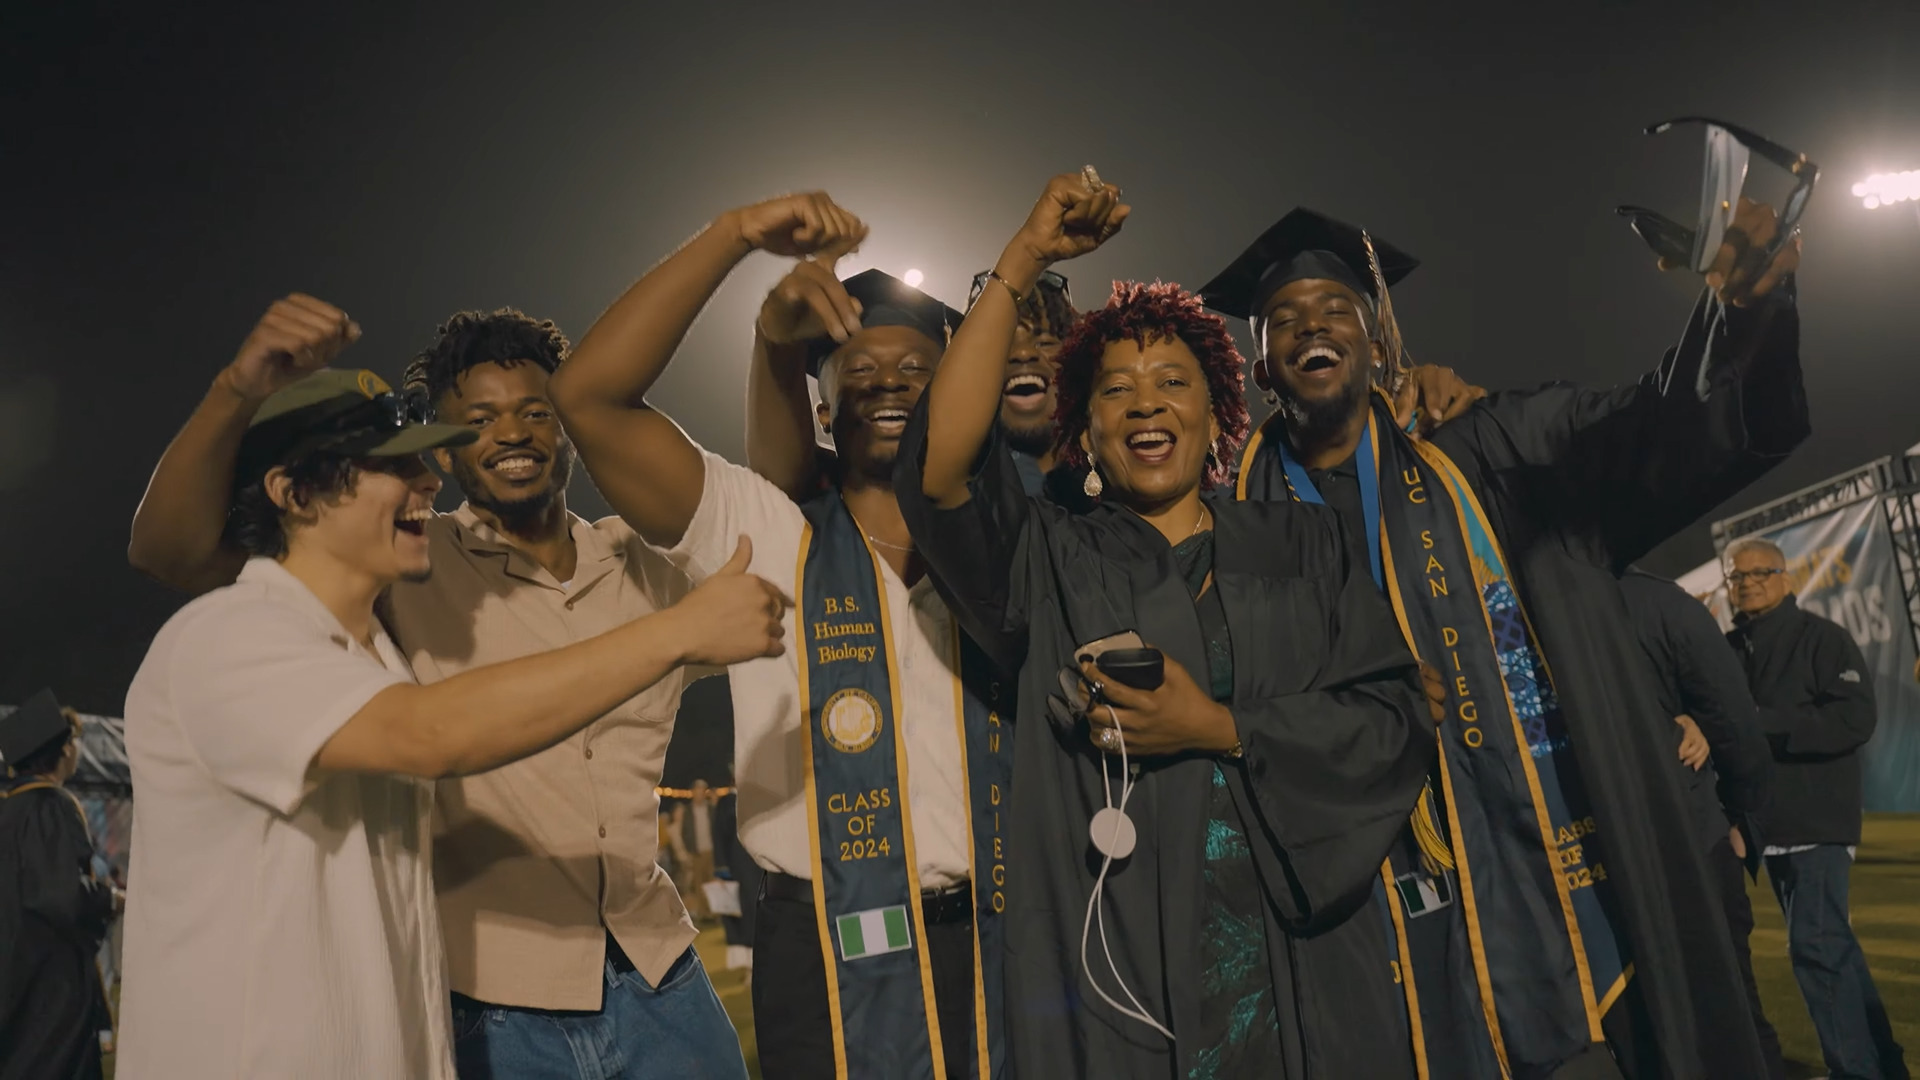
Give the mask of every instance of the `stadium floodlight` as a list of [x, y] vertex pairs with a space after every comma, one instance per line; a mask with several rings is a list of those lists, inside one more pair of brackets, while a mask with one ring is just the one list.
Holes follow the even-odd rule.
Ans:
[[1920, 169], [1906, 172], [1875, 174], [1852, 186], [1852, 194], [1861, 199], [1864, 207], [1871, 210], [1897, 203], [1920, 200]]
[[924, 276], [919, 269], [910, 269], [905, 272], [904, 279], [905, 283], [910, 287], [918, 288], [924, 279]]

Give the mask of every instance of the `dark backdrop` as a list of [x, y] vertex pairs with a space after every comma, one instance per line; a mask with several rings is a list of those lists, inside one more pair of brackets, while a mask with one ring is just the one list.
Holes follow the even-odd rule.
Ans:
[[[1816, 157], [1828, 178], [1808, 217], [1802, 291], [1815, 437], [1740, 503], [1780, 494], [1919, 439], [1908, 314], [1920, 276], [1920, 225], [1910, 207], [1866, 212], [1846, 189], [1867, 173], [1920, 165], [1920, 6], [1904, 3], [1479, 5], [1261, 4], [799, 5], [658, 4], [346, 7], [260, 4], [220, 16], [170, 6], [8, 5], [0, 35], [0, 208], [0, 702], [50, 683], [79, 708], [115, 714], [151, 636], [181, 599], [137, 577], [123, 560], [127, 526], [154, 458], [268, 302], [297, 288], [341, 304], [367, 329], [349, 362], [394, 373], [451, 310], [511, 304], [557, 320], [577, 337], [621, 288], [722, 209], [786, 190], [824, 187], [874, 224], [867, 264], [926, 272], [928, 289], [959, 303], [968, 273], [989, 264], [1048, 176], [1092, 161], [1137, 207], [1124, 237], [1068, 270], [1082, 304], [1099, 303], [1114, 276], [1161, 277], [1197, 286], [1257, 231], [1297, 203], [1360, 221], [1426, 260], [1395, 298], [1414, 352], [1496, 388], [1554, 377], [1612, 383], [1645, 370], [1677, 332], [1697, 283], [1654, 273], [1646, 252], [1609, 210], [1623, 200], [1688, 211], [1699, 150], [1692, 135], [1666, 146], [1637, 134], [1648, 121], [1698, 111], [1744, 122]], [[738, 455], [749, 318], [780, 265], [756, 257], [717, 296], [655, 398], [707, 446]], [[1699, 528], [1654, 561], [1679, 570], [1711, 553]], [[589, 515], [605, 508], [582, 478], [574, 505]]]

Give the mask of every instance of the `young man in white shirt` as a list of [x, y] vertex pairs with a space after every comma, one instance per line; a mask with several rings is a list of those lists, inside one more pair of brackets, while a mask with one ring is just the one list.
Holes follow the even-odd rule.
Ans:
[[[866, 227], [822, 194], [790, 196], [729, 212], [636, 284], [593, 327], [552, 382], [552, 397], [599, 488], [641, 537], [700, 581], [723, 561], [719, 537], [734, 531], [754, 538], [760, 572], [806, 606], [792, 659], [751, 662], [732, 670], [740, 838], [766, 874], [755, 930], [754, 1023], [767, 1077], [919, 1078], [1000, 1076], [998, 910], [1005, 904], [992, 798], [1005, 796], [1006, 770], [989, 674], [963, 655], [959, 630], [915, 553], [892, 488], [894, 456], [906, 421], [960, 316], [946, 305], [876, 270], [839, 282], [827, 261], [860, 241]], [[644, 399], [703, 305], [739, 261], [755, 250], [806, 258], [772, 291], [758, 319], [753, 363], [778, 368], [767, 384], [802, 385], [810, 367], [818, 374], [839, 466], [831, 490], [801, 506], [766, 478], [703, 450]], [[748, 440], [790, 444], [810, 429], [804, 393], [763, 394], [750, 393]]]
[[[752, 550], [743, 543], [728, 571], [675, 606], [561, 650], [472, 670], [422, 687], [373, 615], [376, 598], [394, 582], [422, 579], [430, 569], [424, 522], [439, 484], [418, 455], [473, 440], [464, 428], [410, 422], [404, 405], [374, 373], [326, 370], [269, 397], [240, 440], [232, 520], [251, 558], [236, 583], [188, 604], [159, 633], [128, 694], [127, 737], [136, 801], [118, 1070], [125, 1077], [286, 1075], [350, 1078], [452, 1077], [444, 965], [427, 848], [433, 779], [485, 771], [551, 746], [686, 663], [720, 664], [779, 653], [784, 596], [744, 571]], [[317, 335], [282, 327], [288, 353], [338, 349], [358, 333], [343, 316], [336, 331]]]

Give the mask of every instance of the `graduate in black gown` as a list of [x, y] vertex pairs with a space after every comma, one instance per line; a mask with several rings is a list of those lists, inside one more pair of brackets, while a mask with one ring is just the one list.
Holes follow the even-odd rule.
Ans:
[[1764, 262], [1776, 219], [1767, 207], [1744, 203], [1678, 345], [1639, 383], [1599, 391], [1558, 384], [1491, 395], [1424, 440], [1401, 431], [1385, 398], [1405, 360], [1386, 288], [1415, 267], [1412, 258], [1322, 214], [1294, 210], [1201, 291], [1211, 307], [1250, 320], [1258, 344], [1254, 380], [1277, 396], [1279, 408], [1249, 442], [1237, 488], [1245, 499], [1325, 502], [1347, 519], [1353, 558], [1370, 561], [1417, 654], [1448, 677], [1439, 767], [1382, 875], [1422, 1078], [1762, 1077], [1763, 1067], [1713, 880], [1692, 834], [1666, 728], [1647, 718], [1669, 716], [1615, 580], [1629, 563], [1768, 471], [1808, 434], [1792, 280], [1798, 241]]
[[0, 959], [0, 1080], [81, 1079], [103, 1075], [99, 1031], [111, 1026], [95, 954], [120, 904], [119, 891], [93, 874], [91, 837], [79, 802], [61, 786], [72, 775], [78, 756], [78, 724], [61, 710], [51, 691], [43, 691], [0, 721]]
[[[1383, 920], [1366, 906], [1380, 861], [1410, 811], [1432, 757], [1432, 720], [1390, 612], [1348, 550], [1336, 515], [1311, 506], [1239, 503], [1202, 491], [1219, 483], [1247, 424], [1239, 357], [1223, 324], [1175, 285], [1119, 285], [1106, 307], [1082, 318], [1058, 354], [1062, 460], [1093, 467], [1085, 488], [1098, 502], [1081, 514], [1027, 494], [995, 421], [1018, 303], [1049, 263], [1094, 249], [1127, 215], [1115, 189], [1078, 175], [1052, 181], [948, 350], [904, 438], [894, 487], [915, 542], [963, 625], [1007, 670], [1019, 669], [1013, 789], [1007, 821], [1007, 1007], [1010, 1050], [1018, 1076], [1208, 1080], [1233, 1077], [1380, 1078], [1413, 1076]], [[1165, 655], [1163, 684], [1136, 691], [1075, 660], [1081, 645], [1131, 630]], [[1089, 842], [1089, 823], [1130, 778], [1135, 847], [1106, 868], [1097, 924], [1084, 939], [1091, 895], [1105, 863]], [[1075, 709], [1085, 687], [1094, 705]]]

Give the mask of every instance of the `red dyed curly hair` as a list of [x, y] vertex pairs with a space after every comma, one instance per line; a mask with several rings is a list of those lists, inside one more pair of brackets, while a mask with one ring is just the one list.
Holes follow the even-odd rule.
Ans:
[[1212, 461], [1202, 474], [1203, 489], [1226, 483], [1251, 423], [1244, 395], [1244, 362], [1223, 319], [1206, 311], [1199, 297], [1172, 283], [1115, 282], [1106, 306], [1082, 315], [1064, 340], [1056, 358], [1056, 454], [1059, 460], [1082, 470], [1091, 465], [1079, 439], [1089, 426], [1089, 398], [1107, 344], [1128, 339], [1144, 348], [1150, 341], [1179, 339], [1195, 354], [1206, 380], [1213, 416], [1221, 432]]

